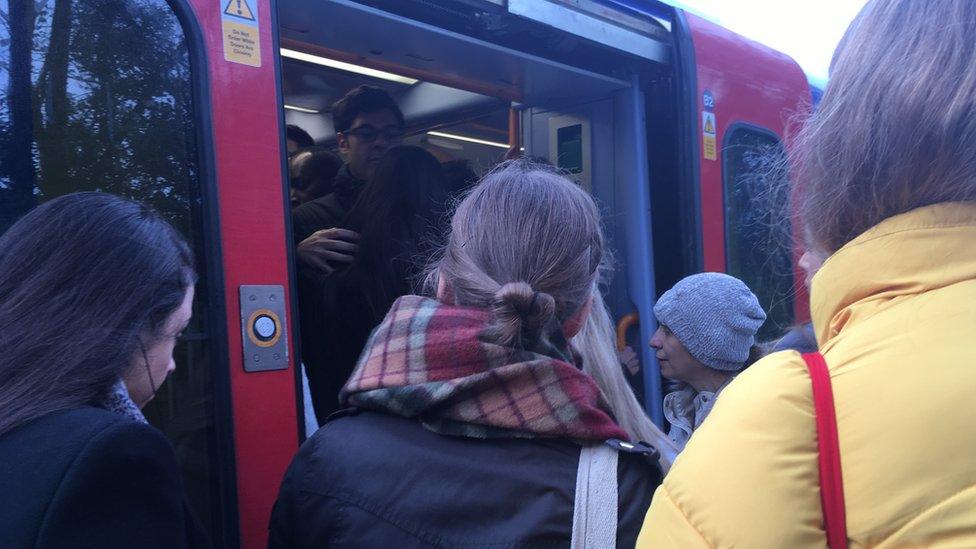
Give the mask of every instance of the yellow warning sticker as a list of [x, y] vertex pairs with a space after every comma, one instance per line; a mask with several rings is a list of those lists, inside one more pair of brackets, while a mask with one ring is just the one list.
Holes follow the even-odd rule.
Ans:
[[703, 136], [703, 154], [705, 159], [710, 160], [717, 160], [716, 149], [716, 143], [715, 136], [707, 134]]
[[251, 10], [247, 0], [229, 0], [224, 10], [224, 14], [238, 17], [252, 21], [256, 21], [254, 14]]
[[260, 28], [258, 22], [258, 0], [218, 0], [222, 8], [221, 14], [222, 24], [224, 59], [231, 62], [257, 67], [261, 67]]
[[716, 130], [716, 123], [714, 113], [706, 111], [702, 113], [703, 151], [704, 158], [708, 160], [717, 160]]

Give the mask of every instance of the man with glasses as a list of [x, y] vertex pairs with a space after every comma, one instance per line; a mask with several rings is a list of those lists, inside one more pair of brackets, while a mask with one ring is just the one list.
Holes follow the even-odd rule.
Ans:
[[[321, 297], [325, 276], [352, 262], [358, 249], [359, 234], [339, 227], [387, 150], [402, 142], [405, 122], [403, 115], [393, 98], [381, 88], [361, 85], [351, 91], [333, 105], [332, 112], [340, 152], [345, 162], [335, 176], [331, 194], [303, 203], [293, 210], [293, 234], [296, 244], [298, 304], [301, 330], [302, 362], [307, 372], [318, 372], [319, 375], [308, 375], [309, 393], [321, 392], [318, 386], [323, 369], [329, 368], [328, 353], [321, 334], [326, 325], [325, 320], [332, 311], [324, 310]], [[313, 413], [307, 403], [306, 415]]]
[[332, 117], [340, 152], [346, 162], [336, 175], [333, 193], [301, 205], [292, 212], [292, 218], [298, 263], [300, 267], [310, 268], [321, 273], [329, 274], [338, 267], [352, 261], [357, 249], [358, 234], [338, 227], [357, 198], [361, 189], [373, 174], [384, 154], [403, 140], [403, 114], [389, 93], [374, 86], [359, 86], [347, 94], [332, 106]]
[[335, 177], [333, 193], [303, 204], [293, 211], [293, 234], [297, 244], [296, 255], [300, 267], [309, 268], [319, 273], [329, 274], [339, 267], [352, 261], [358, 248], [358, 234], [338, 227], [357, 198], [366, 181], [370, 179], [380, 161], [389, 149], [401, 143], [404, 131], [404, 117], [394, 99], [381, 88], [363, 85], [352, 90], [333, 105], [332, 112], [339, 148], [345, 162]]

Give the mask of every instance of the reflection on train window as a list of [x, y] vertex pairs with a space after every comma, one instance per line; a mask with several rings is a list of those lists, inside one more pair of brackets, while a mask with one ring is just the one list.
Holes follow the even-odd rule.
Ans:
[[[89, 190], [104, 191], [146, 202], [167, 218], [187, 237], [200, 260], [204, 255], [189, 55], [181, 25], [165, 0], [64, 0], [20, 1], [0, 0], [0, 12], [8, 15], [9, 40], [0, 41], [0, 223], [0, 233], [33, 206], [63, 194]], [[197, 261], [200, 272], [193, 322], [175, 352], [177, 368], [144, 412], [151, 423], [161, 429], [173, 443], [182, 466], [191, 506], [216, 539], [221, 538], [212, 528], [221, 521], [216, 474], [210, 330], [206, 321], [210, 307], [204, 261]]]
[[794, 317], [793, 290], [794, 275], [792, 267], [789, 219], [785, 214], [788, 195], [787, 186], [770, 184], [780, 177], [785, 150], [777, 137], [770, 132], [743, 126], [732, 128], [726, 141], [723, 176], [724, 181], [727, 267], [728, 273], [743, 280], [759, 298], [769, 318], [759, 333], [760, 340], [776, 336], [791, 325]]

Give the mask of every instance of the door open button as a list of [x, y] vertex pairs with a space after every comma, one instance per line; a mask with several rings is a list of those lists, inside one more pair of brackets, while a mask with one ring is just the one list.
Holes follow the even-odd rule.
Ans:
[[269, 341], [273, 339], [277, 331], [276, 321], [268, 315], [260, 315], [255, 319], [254, 326], [255, 335], [262, 341]]

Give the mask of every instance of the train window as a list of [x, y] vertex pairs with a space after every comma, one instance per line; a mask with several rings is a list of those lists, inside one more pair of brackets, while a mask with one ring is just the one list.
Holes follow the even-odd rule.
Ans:
[[789, 327], [794, 319], [793, 293], [793, 275], [789, 227], [782, 226], [789, 219], [782, 219], [788, 196], [784, 186], [770, 185], [770, 181], [777, 176], [776, 170], [781, 169], [785, 151], [779, 139], [771, 132], [739, 124], [729, 130], [724, 149], [724, 166], [725, 224], [727, 269], [730, 274], [743, 280], [758, 297], [769, 318], [759, 333], [761, 340], [774, 337]]
[[[99, 190], [143, 201], [155, 208], [184, 234], [200, 259], [204, 258], [201, 198], [192, 96], [190, 56], [181, 25], [166, 0], [0, 0], [0, 13], [6, 14], [0, 33], [0, 203], [0, 233], [33, 206], [63, 194], [86, 190]], [[148, 419], [171, 439], [180, 460], [191, 505], [202, 522], [212, 529], [221, 519], [214, 451], [216, 447], [212, 396], [213, 370], [208, 309], [212, 306], [203, 260], [197, 262], [200, 272], [193, 322], [175, 351], [177, 369], [144, 412]]]

